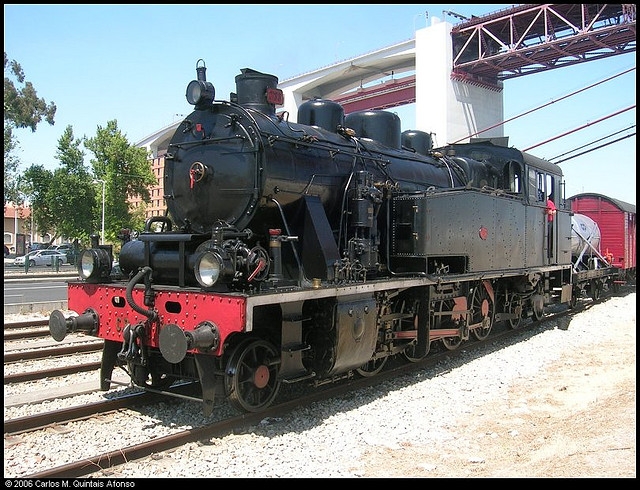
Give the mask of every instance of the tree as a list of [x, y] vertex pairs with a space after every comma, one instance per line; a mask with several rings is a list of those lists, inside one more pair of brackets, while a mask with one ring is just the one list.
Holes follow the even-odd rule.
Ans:
[[5, 122], [4, 133], [4, 206], [8, 202], [13, 202], [18, 204], [22, 204], [22, 201], [17, 190], [17, 178], [16, 173], [20, 162], [17, 156], [13, 155], [12, 152], [17, 148], [17, 142], [14, 138], [10, 127], [7, 127]]
[[100, 215], [89, 169], [84, 164], [84, 154], [80, 147], [82, 140], [75, 140], [71, 126], [67, 126], [58, 143], [56, 157], [62, 165], [52, 172], [39, 165], [33, 165], [26, 170], [19, 186], [20, 192], [31, 199], [33, 218], [38, 229], [48, 231], [54, 241], [57, 237], [76, 238], [88, 244], [90, 235], [96, 230]]
[[[95, 158], [91, 160], [91, 165], [95, 179], [106, 181], [105, 188], [105, 241], [114, 241], [122, 228], [141, 229], [145, 221], [129, 209], [128, 197], [139, 197], [147, 203], [150, 199], [148, 186], [157, 184], [157, 180], [154, 175], [145, 149], [136, 147], [130, 144], [118, 128], [117, 120], [107, 121], [106, 127], [97, 126], [96, 137], [85, 139], [85, 147], [94, 153]], [[101, 204], [102, 186], [96, 186], [97, 195]]]
[[[57, 108], [53, 102], [48, 104], [43, 98], [38, 98], [37, 93], [31, 82], [25, 82], [25, 76], [22, 68], [16, 60], [9, 60], [5, 51], [4, 56], [4, 70], [5, 74], [4, 83], [4, 204], [10, 201], [20, 204], [22, 200], [18, 190], [17, 171], [20, 161], [18, 157], [12, 153], [19, 145], [13, 130], [17, 128], [29, 128], [35, 133], [38, 124], [44, 119], [51, 125], [55, 123], [54, 119]], [[14, 80], [19, 84], [25, 84], [22, 88], [15, 87]]]
[[96, 224], [100, 215], [91, 175], [88, 168], [84, 164], [84, 152], [79, 148], [83, 141], [74, 139], [73, 131], [71, 125], [67, 127], [58, 142], [56, 157], [62, 166], [54, 171], [51, 183], [46, 196], [50, 212], [57, 220], [56, 235], [70, 238], [76, 238], [83, 242], [88, 243], [90, 236], [96, 228]]
[[52, 182], [53, 173], [45, 168], [41, 165], [31, 165], [24, 173], [20, 183], [20, 192], [29, 197], [31, 205], [33, 219], [37, 229], [53, 233], [56, 226], [56, 220], [50, 209], [48, 197]]

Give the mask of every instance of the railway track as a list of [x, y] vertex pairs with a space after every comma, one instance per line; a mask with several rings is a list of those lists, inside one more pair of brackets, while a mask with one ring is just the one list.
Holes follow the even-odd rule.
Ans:
[[[285, 415], [295, 408], [305, 407], [317, 401], [340, 397], [352, 391], [380, 384], [387, 380], [427, 369], [434, 369], [442, 359], [455, 356], [456, 352], [443, 349], [441, 352], [434, 352], [424, 359], [414, 363], [391, 363], [378, 375], [364, 378], [354, 377], [338, 384], [324, 386], [306, 391], [303, 396], [296, 396], [289, 400], [284, 400], [266, 411], [255, 414], [242, 414], [183, 430], [166, 436], [158, 437], [125, 447], [119, 447], [113, 450], [66, 464], [33, 473], [27, 478], [44, 478], [81, 477], [107, 469], [132, 460], [141, 458], [195, 441], [210, 438], [219, 437], [234, 430], [259, 423], [263, 419]], [[461, 348], [467, 357], [471, 355], [485, 355], [495, 349], [499, 340], [511, 339], [512, 342], [519, 342], [536, 333], [531, 325], [541, 324], [583, 311], [594, 303], [588, 301], [571, 310], [564, 310], [548, 314], [539, 322], [529, 321], [517, 330], [508, 329], [501, 324], [497, 325], [492, 335], [484, 342], [468, 341]], [[21, 421], [5, 421], [5, 430], [16, 427]], [[57, 416], [56, 425], [64, 424], [63, 418], [72, 418], [61, 414]], [[126, 424], [126, 419], [119, 413], [119, 423]], [[90, 413], [89, 408], [85, 408], [87, 418], [96, 415]], [[45, 421], [52, 415], [42, 414], [40, 419]], [[69, 411], [77, 420], [79, 411]], [[109, 409], [105, 404], [97, 414]], [[35, 422], [29, 422], [32, 426], [36, 427]]]
[[[98, 372], [101, 363], [91, 353], [99, 353], [104, 341], [81, 335], [74, 335], [62, 345], [49, 339], [33, 340], [44, 333], [42, 326], [48, 324], [47, 319], [10, 323], [5, 323], [4, 364], [4, 386], [13, 385], [9, 393], [21, 391], [15, 387], [19, 384], [89, 372]], [[86, 387], [72, 383], [66, 394], [54, 389], [41, 391], [40, 396], [33, 391], [33, 383], [21, 392], [24, 396], [24, 403], [36, 403], [50, 399], [56, 396], [63, 397], [86, 392]], [[5, 407], [15, 405], [21, 397], [9, 394], [5, 388]], [[98, 386], [97, 380], [95, 386], [97, 392]], [[47, 327], [46, 336], [50, 335]]]
[[50, 335], [48, 325], [48, 320], [33, 320], [29, 321], [25, 321], [4, 323], [4, 342], [38, 338], [45, 338]]
[[[388, 380], [427, 370], [433, 370], [436, 376], [439, 363], [456, 355], [455, 351], [443, 349], [413, 363], [395, 362], [389, 363], [379, 374], [369, 377], [354, 376], [342, 382], [304, 390], [304, 395], [297, 394], [290, 399], [285, 399], [265, 411], [255, 414], [242, 414], [229, 417], [164, 436], [158, 437], [125, 447], [119, 447], [111, 451], [31, 474], [28, 478], [65, 478], [80, 477], [116, 466], [131, 460], [141, 458], [195, 441], [218, 437], [258, 423], [264, 419], [282, 417], [297, 408], [307, 407], [316, 402], [345, 396], [352, 392], [381, 384]], [[470, 341], [459, 350], [464, 350], [465, 356], [486, 355], [494, 350], [499, 341], [508, 341], [517, 342], [535, 334], [529, 326], [515, 330], [499, 327], [490, 338], [482, 342]], [[549, 320], [558, 319], [584, 309], [580, 307], [576, 310], [566, 310], [546, 316], [539, 322], [529, 322], [533, 324], [540, 324]], [[127, 424], [122, 414], [119, 414], [119, 423]]]
[[20, 361], [38, 360], [47, 358], [65, 356], [71, 354], [75, 354], [91, 352], [98, 352], [102, 350], [103, 342], [102, 340], [97, 341], [93, 339], [78, 342], [73, 344], [58, 346], [27, 348], [21, 346], [4, 353], [4, 364]]
[[48, 327], [40, 328], [48, 324], [48, 320], [34, 320], [4, 324], [4, 364], [64, 356], [71, 354], [101, 351], [104, 341], [87, 336], [81, 333], [72, 334], [61, 343], [51, 340]]
[[15, 329], [28, 328], [48, 326], [49, 321], [46, 318], [41, 320], [31, 320], [11, 322], [4, 322], [5, 337], [8, 329], [10, 331]]
[[[165, 394], [137, 391], [120, 395], [114, 398], [87, 404], [78, 405], [46, 412], [10, 419], [4, 421], [4, 430], [5, 436], [13, 436], [63, 424], [90, 418], [98, 415], [102, 415], [123, 409], [136, 407], [142, 405], [156, 403], [160, 401], [167, 401]], [[172, 392], [185, 396], [195, 396], [193, 385], [183, 384], [174, 388]]]
[[18, 329], [8, 332], [4, 331], [4, 341], [11, 341], [27, 339], [40, 338], [46, 338], [50, 333], [48, 328], [40, 328], [36, 329]]
[[4, 379], [4, 384], [21, 383], [38, 380], [46, 378], [57, 377], [83, 372], [97, 371], [100, 366], [101, 362], [88, 362], [86, 363], [76, 364], [72, 365], [25, 372], [21, 372], [12, 374], [5, 374]]

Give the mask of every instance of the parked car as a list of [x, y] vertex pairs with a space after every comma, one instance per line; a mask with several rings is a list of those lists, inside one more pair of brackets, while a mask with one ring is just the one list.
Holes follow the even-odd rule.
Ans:
[[15, 266], [25, 266], [25, 260], [28, 260], [29, 266], [32, 267], [39, 265], [52, 266], [52, 258], [56, 257], [60, 264], [65, 264], [68, 262], [67, 255], [56, 250], [44, 249], [46, 250], [36, 250], [28, 253], [27, 255], [16, 257], [14, 261]]
[[46, 249], [49, 250], [56, 250], [62, 253], [66, 254], [70, 251], [73, 250], [73, 245], [68, 243], [62, 243], [64, 244], [55, 245], [51, 245]]
[[29, 252], [38, 250], [45, 249], [49, 247], [49, 243], [41, 242], [43, 243], [37, 242], [32, 242], [28, 247]]
[[52, 245], [47, 248], [49, 250], [56, 250], [62, 253], [66, 254], [68, 263], [71, 264], [75, 264], [79, 251], [75, 248], [73, 244], [69, 243], [64, 243], [57, 245]]

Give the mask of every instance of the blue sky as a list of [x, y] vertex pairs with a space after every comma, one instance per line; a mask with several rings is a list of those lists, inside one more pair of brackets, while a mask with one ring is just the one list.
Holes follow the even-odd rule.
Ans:
[[[235, 88], [235, 76], [245, 67], [275, 75], [281, 80], [413, 38], [415, 30], [426, 26], [434, 16], [455, 24], [455, 19], [442, 13], [446, 10], [466, 16], [491, 14], [512, 4], [281, 5], [4, 5], [4, 48], [9, 58], [18, 61], [41, 98], [58, 105], [54, 127], [42, 122], [34, 133], [27, 129], [17, 131], [23, 168], [35, 163], [54, 170], [59, 164], [55, 157], [58, 140], [67, 126], [72, 125], [76, 137], [95, 136], [97, 128], [114, 119], [131, 144], [191, 112], [184, 95], [187, 83], [195, 77], [195, 64], [201, 57], [207, 64], [207, 78], [216, 88], [216, 98], [226, 98]], [[636, 111], [626, 109], [635, 105], [635, 52], [505, 81], [504, 90], [504, 112], [506, 120], [546, 104], [545, 108], [506, 123], [504, 132], [511, 146], [524, 149], [586, 125], [585, 129], [534, 148], [529, 152], [542, 158], [552, 158], [615, 133], [619, 134], [598, 144], [635, 133]], [[580, 192], [598, 192], [635, 205], [636, 135], [561, 164], [566, 180], [567, 197]], [[415, 128], [415, 105], [392, 109], [402, 118], [402, 130]], [[564, 96], [628, 70], [627, 74], [571, 97]], [[87, 164], [92, 153], [85, 151]]]

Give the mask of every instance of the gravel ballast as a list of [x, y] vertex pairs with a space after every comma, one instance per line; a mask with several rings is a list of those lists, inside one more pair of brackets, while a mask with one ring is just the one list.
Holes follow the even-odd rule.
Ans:
[[[459, 421], [467, 418], [491, 420], [492, 414], [482, 412], [487, 403], [509, 404], [510, 389], [514, 384], [532, 382], [548, 377], [567, 354], [603, 348], [603, 344], [632, 345], [635, 359], [635, 287], [632, 292], [608, 299], [568, 319], [548, 320], [528, 328], [521, 340], [493, 346], [479, 357], [464, 352], [464, 346], [456, 355], [437, 367], [382, 383], [378, 386], [295, 410], [281, 419], [268, 419], [239, 433], [190, 444], [92, 474], [91, 477], [128, 478], [164, 477], [173, 478], [301, 477], [354, 477], [389, 476], [393, 473], [372, 470], [375, 455], [387, 455], [385, 464], [393, 465], [395, 461], [387, 456], [403, 451], [404, 476], [437, 476], [441, 462], [413, 459], [408, 448], [419, 449], [445, 447], [462, 452], [469, 463], [484, 465], [484, 454], [477, 453], [460, 433]], [[198, 425], [202, 420], [201, 405], [191, 402], [157, 405], [134, 416], [115, 415], [99, 424], [74, 423], [69, 431], [33, 443], [27, 434], [22, 441], [8, 444], [5, 437], [5, 477], [21, 477], [45, 468], [64, 464], [61, 454], [94, 456], [117, 447], [124, 447], [140, 442], [141, 437], [161, 436], [182, 428]], [[527, 406], [515, 406], [512, 420], [504, 420], [504, 432], [517, 440], [518, 432], [515, 428], [519, 415], [528, 411]], [[5, 418], [29, 414], [35, 407], [5, 407]], [[47, 408], [78, 402], [72, 400], [55, 400]], [[487, 439], [503, 437], [496, 431], [480, 436]], [[461, 471], [447, 476], [472, 476]], [[635, 425], [633, 426], [633, 452], [635, 461]], [[105, 394], [86, 395], [86, 401]], [[635, 375], [635, 362], [627, 368]], [[533, 476], [529, 475], [510, 475], [507, 468], [505, 476]], [[635, 388], [632, 394], [635, 406]]]

